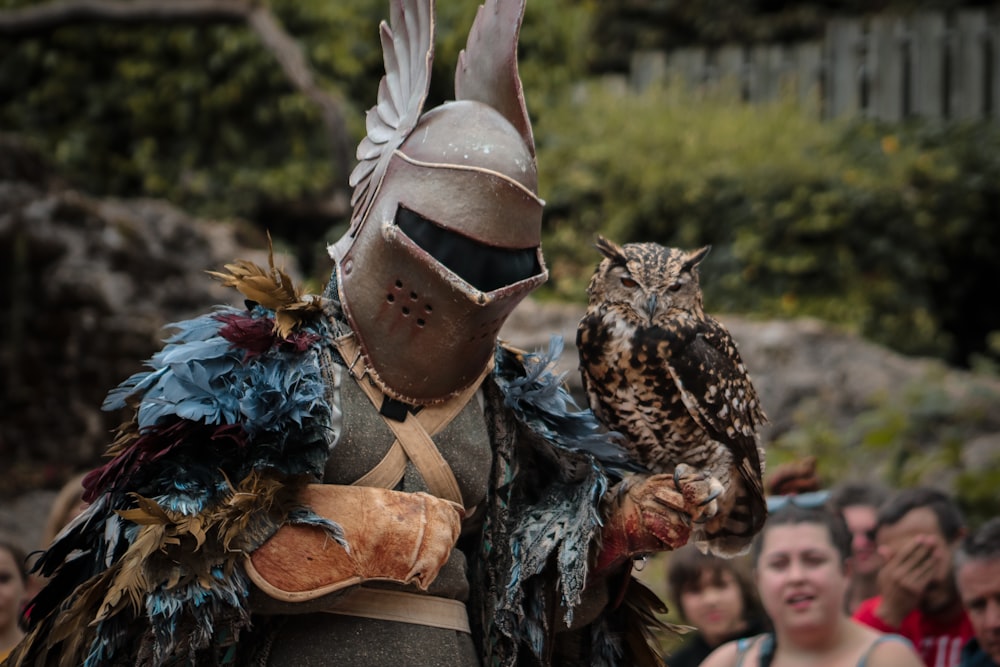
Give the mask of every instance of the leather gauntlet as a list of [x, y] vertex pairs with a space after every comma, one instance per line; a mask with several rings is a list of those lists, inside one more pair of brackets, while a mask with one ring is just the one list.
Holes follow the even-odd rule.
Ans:
[[370, 487], [317, 484], [304, 488], [301, 501], [319, 515], [334, 521], [342, 527], [349, 551], [333, 540], [319, 526], [285, 525], [248, 557], [247, 575], [268, 597], [287, 602], [298, 602], [312, 599], [370, 580], [388, 581], [403, 584], [413, 583], [425, 591], [449, 557], [460, 533], [463, 510], [456, 504], [422, 492], [408, 493]]
[[647, 476], [634, 476], [616, 485], [606, 497], [604, 512], [605, 519], [601, 534], [600, 549], [591, 572], [591, 577], [602, 577], [612, 573], [628, 560], [645, 554], [674, 549], [686, 544], [691, 532], [690, 519], [686, 512], [684, 497], [677, 489], [672, 475], [662, 474]]

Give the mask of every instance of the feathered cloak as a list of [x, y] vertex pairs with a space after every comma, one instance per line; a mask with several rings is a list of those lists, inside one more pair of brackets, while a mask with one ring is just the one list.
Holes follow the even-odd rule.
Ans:
[[[302, 299], [289, 287], [275, 300], [288, 276], [240, 263], [223, 278], [253, 298], [245, 310], [223, 307], [201, 317], [172, 325], [174, 333], [147, 366], [109, 394], [105, 409], [135, 408], [109, 450], [109, 461], [86, 478], [88, 510], [68, 526], [35, 564], [35, 570], [51, 579], [25, 612], [30, 632], [9, 658], [7, 665], [176, 665], [235, 664], [240, 636], [251, 624], [244, 559], [284, 523], [313, 523], [341, 541], [340, 527], [295, 503], [298, 488], [321, 480], [334, 438], [336, 406], [329, 395], [328, 366], [337, 357], [332, 346], [338, 311], [336, 300]], [[585, 589], [589, 548], [600, 527], [599, 503], [626, 457], [601, 429], [589, 411], [579, 411], [550, 368], [562, 344], [556, 338], [546, 355], [525, 354], [498, 345], [494, 376], [483, 385], [495, 455], [482, 549], [473, 566], [471, 617], [486, 665], [515, 665], [521, 655], [543, 664], [552, 658], [552, 626], [571, 621]], [[632, 605], [606, 610], [590, 629], [585, 652], [589, 665], [618, 665], [629, 652], [620, 631]], [[253, 281], [267, 283], [267, 289], [255, 291]]]

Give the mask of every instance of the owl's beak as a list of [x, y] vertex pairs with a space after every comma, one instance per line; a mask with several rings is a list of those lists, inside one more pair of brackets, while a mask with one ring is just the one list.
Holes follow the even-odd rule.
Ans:
[[658, 296], [654, 294], [648, 297], [646, 304], [646, 309], [649, 317], [652, 318], [657, 310], [658, 300]]

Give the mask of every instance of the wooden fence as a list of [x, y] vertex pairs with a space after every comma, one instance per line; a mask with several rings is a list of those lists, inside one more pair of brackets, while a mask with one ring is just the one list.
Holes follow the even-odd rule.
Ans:
[[1000, 8], [965, 10], [949, 13], [916, 13], [905, 16], [875, 16], [864, 19], [833, 19], [827, 26], [823, 41], [785, 45], [730, 46], [715, 49], [687, 48], [670, 51], [647, 51], [634, 54], [628, 84], [638, 91], [658, 81], [680, 81], [696, 92], [727, 89], [747, 103], [772, 101], [783, 94], [794, 94], [804, 103], [812, 106], [825, 118], [856, 114], [892, 121], [914, 116], [951, 119], [1000, 118]]

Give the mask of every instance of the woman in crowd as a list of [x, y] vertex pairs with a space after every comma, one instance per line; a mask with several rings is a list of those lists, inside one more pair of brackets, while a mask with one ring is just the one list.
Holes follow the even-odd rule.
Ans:
[[0, 539], [0, 661], [4, 660], [15, 645], [20, 641], [24, 634], [19, 625], [19, 616], [22, 603], [25, 598], [27, 579], [25, 556], [21, 549], [10, 542]]
[[713, 650], [727, 641], [758, 634], [765, 630], [764, 615], [758, 600], [747, 562], [744, 558], [726, 559], [703, 554], [690, 544], [670, 554], [668, 570], [668, 581], [671, 601], [686, 622], [698, 630], [666, 660], [670, 667], [697, 667]]
[[[88, 505], [82, 498], [84, 491], [83, 483], [86, 473], [79, 473], [64, 484], [53, 501], [46, 522], [38, 547], [43, 550], [48, 548], [61, 530], [86, 509]], [[25, 601], [30, 601], [46, 583], [47, 579], [36, 574], [29, 575], [25, 597]]]
[[894, 635], [883, 635], [852, 621], [844, 612], [843, 602], [850, 580], [850, 536], [842, 517], [822, 508], [807, 508], [790, 501], [773, 513], [756, 541], [752, 552], [757, 587], [761, 600], [774, 628], [773, 632], [724, 644], [702, 664], [706, 667], [791, 667], [801, 665], [822, 665], [828, 667], [921, 667], [922, 663], [907, 641]]

